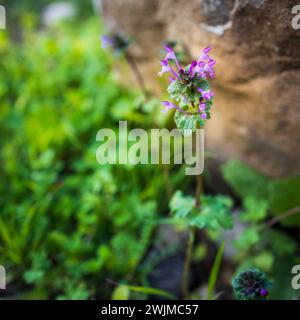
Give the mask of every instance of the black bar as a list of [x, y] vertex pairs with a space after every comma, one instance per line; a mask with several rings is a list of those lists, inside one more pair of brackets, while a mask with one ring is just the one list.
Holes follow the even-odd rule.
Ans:
[[213, 301], [120, 301], [98, 301], [94, 300], [88, 301], [23, 301], [1, 300], [0, 307], [1, 319], [43, 319], [46, 317], [52, 319], [60, 319], [64, 316], [68, 319], [95, 320], [102, 319], [170, 319], [175, 317], [181, 319], [210, 319], [213, 317], [228, 317], [242, 319], [246, 317], [251, 317], [254, 319], [263, 319], [264, 315], [268, 320], [274, 312], [277, 316], [295, 315], [299, 311], [300, 305], [299, 301]]

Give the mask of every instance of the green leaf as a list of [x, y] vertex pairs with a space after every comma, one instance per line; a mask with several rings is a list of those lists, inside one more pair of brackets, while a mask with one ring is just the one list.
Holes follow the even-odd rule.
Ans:
[[202, 196], [200, 201], [201, 205], [201, 210], [195, 215], [190, 219], [190, 225], [200, 228], [206, 228], [214, 230], [219, 228], [230, 229], [233, 227], [233, 221], [232, 216], [231, 209], [233, 205], [231, 198], [221, 195], [216, 196]]
[[26, 271], [23, 276], [24, 279], [27, 284], [34, 284], [42, 280], [45, 274], [44, 275], [44, 271], [40, 270], [28, 270], [30, 271]]
[[260, 236], [257, 228], [255, 227], [251, 227], [244, 231], [242, 234], [234, 243], [237, 248], [242, 251], [246, 251], [247, 250], [260, 241]]
[[[283, 213], [287, 211], [292, 208], [300, 206], [300, 178], [286, 178], [284, 179], [277, 180], [271, 183], [270, 194], [270, 206], [271, 212], [275, 215]], [[291, 226], [296, 224], [300, 224], [300, 210], [298, 215], [297, 214], [292, 217], [282, 220], [281, 224], [285, 226]]]
[[268, 202], [266, 200], [258, 199], [254, 197], [250, 196], [248, 196], [244, 199], [243, 204], [245, 211], [240, 216], [241, 220], [244, 221], [254, 222], [258, 222], [264, 219], [267, 215], [268, 206]]
[[196, 128], [203, 127], [205, 123], [200, 117], [199, 114], [191, 115], [182, 113], [178, 111], [176, 111], [174, 119], [177, 127], [179, 129], [181, 129], [184, 136], [190, 136]]
[[254, 256], [252, 260], [252, 264], [257, 267], [265, 271], [270, 272], [272, 268], [274, 261], [274, 257], [272, 253], [273, 252], [266, 251], [264, 251]]
[[224, 240], [223, 240], [220, 247], [219, 248], [213, 264], [212, 270], [211, 270], [208, 283], [208, 289], [207, 300], [212, 300], [215, 286], [219, 272], [221, 264], [224, 251]]
[[195, 200], [193, 197], [189, 196], [184, 196], [182, 192], [180, 191], [176, 191], [172, 198], [170, 202], [170, 209], [176, 218], [184, 218], [188, 216], [191, 213], [195, 206]]
[[249, 196], [254, 197], [258, 199], [267, 199], [269, 192], [270, 183], [266, 177], [248, 166], [239, 161], [236, 160], [232, 160], [222, 166], [222, 172], [223, 176], [226, 181], [237, 194], [243, 198]]
[[268, 230], [269, 231], [266, 231], [264, 237], [268, 240], [268, 244], [272, 249], [273, 252], [278, 256], [283, 256], [281, 257], [289, 256], [293, 256], [295, 253], [297, 249], [297, 244], [295, 240], [284, 233], [280, 231], [276, 230]]

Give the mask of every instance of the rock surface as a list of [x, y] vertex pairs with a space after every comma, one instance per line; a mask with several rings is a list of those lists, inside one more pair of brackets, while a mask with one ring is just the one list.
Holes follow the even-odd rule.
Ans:
[[293, 17], [292, 8], [296, 3], [292, 0], [273, 1], [269, 0], [121, 0], [114, 1], [102, 0], [102, 8], [105, 22], [110, 30], [121, 31], [134, 38], [135, 42], [131, 50], [146, 78], [148, 87], [155, 90], [158, 83], [156, 75], [160, 68], [158, 61], [163, 41], [176, 40], [189, 50], [190, 56], [196, 58], [201, 50], [208, 45], [213, 47], [212, 55], [217, 59], [216, 73], [218, 78], [214, 81], [216, 96], [213, 118], [206, 127], [206, 148], [216, 153], [217, 158], [223, 161], [229, 158], [239, 158], [264, 173], [274, 177], [300, 174], [300, 92], [299, 88], [300, 78], [300, 30], [294, 30], [291, 25]]

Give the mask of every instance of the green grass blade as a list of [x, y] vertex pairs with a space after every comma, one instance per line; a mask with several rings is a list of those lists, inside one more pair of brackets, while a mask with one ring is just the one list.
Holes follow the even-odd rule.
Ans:
[[209, 277], [208, 286], [207, 300], [212, 300], [215, 287], [221, 264], [224, 251], [224, 240], [223, 240], [215, 258], [211, 272]]
[[176, 296], [175, 296], [168, 292], [163, 290], [150, 287], [133, 286], [120, 284], [122, 285], [120, 286], [124, 286], [130, 290], [130, 291], [142, 293], [149, 295], [154, 295], [162, 297], [169, 299], [175, 300], [177, 299]]

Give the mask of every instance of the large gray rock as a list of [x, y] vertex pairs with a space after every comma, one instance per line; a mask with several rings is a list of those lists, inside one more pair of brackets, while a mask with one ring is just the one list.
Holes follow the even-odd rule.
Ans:
[[158, 89], [156, 75], [160, 68], [158, 61], [162, 44], [166, 40], [177, 40], [190, 51], [191, 57], [197, 57], [201, 49], [209, 45], [213, 47], [212, 55], [217, 59], [217, 78], [214, 82], [216, 97], [213, 118], [206, 127], [206, 148], [215, 152], [221, 161], [232, 157], [239, 158], [261, 171], [271, 176], [300, 175], [300, 92], [299, 88], [300, 78], [300, 30], [294, 30], [291, 25], [293, 16], [292, 11], [295, 1], [291, 0], [274, 1], [270, 0], [115, 0], [102, 0], [103, 15], [108, 28], [114, 31], [122, 31], [135, 39], [135, 43], [131, 49], [146, 77], [148, 86], [153, 89]]

